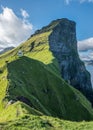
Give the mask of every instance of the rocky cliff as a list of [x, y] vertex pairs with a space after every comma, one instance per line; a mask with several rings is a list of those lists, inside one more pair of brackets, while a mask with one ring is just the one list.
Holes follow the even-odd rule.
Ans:
[[67, 19], [62, 19], [58, 20], [59, 23], [54, 27], [52, 32], [49, 38], [50, 44], [50, 49], [53, 53], [54, 55], [57, 59], [59, 63], [60, 68], [62, 77], [70, 84], [79, 90], [93, 103], [92, 99], [93, 95], [91, 82], [90, 77], [90, 75], [86, 69], [84, 63], [80, 60], [77, 49], [76, 29], [76, 23]]

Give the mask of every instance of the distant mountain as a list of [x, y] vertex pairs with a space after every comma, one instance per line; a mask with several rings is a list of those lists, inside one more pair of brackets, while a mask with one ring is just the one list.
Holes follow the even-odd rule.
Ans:
[[14, 47], [8, 47], [3, 49], [2, 47], [0, 53], [1, 54], [2, 54], [10, 50], [14, 49]]
[[[76, 31], [75, 26], [75, 22], [71, 21], [67, 19], [59, 19], [52, 22], [47, 26], [38, 31], [33, 35], [24, 43], [3, 55], [0, 55], [0, 122], [5, 122], [0, 124], [0, 128], [12, 130], [13, 129], [34, 129], [41, 130], [45, 128], [46, 130], [51, 129], [59, 130], [63, 128], [62, 119], [68, 120], [72, 121], [93, 120], [93, 111], [91, 103], [86, 99], [88, 98], [90, 100], [92, 96], [92, 88], [90, 80], [90, 76], [85, 67], [83, 62], [79, 58], [77, 51]], [[19, 51], [23, 53], [22, 57], [18, 54]], [[68, 125], [66, 125], [66, 130], [67, 130]], [[34, 126], [32, 125], [34, 121]], [[72, 126], [71, 130], [74, 127]], [[79, 89], [80, 91], [76, 90]], [[56, 117], [58, 118], [51, 118]], [[70, 125], [71, 127], [71, 121]], [[84, 128], [85, 124], [83, 127]]]

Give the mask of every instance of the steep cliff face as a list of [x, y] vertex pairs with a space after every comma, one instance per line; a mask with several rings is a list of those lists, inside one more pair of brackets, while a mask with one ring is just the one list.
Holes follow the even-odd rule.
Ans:
[[54, 27], [52, 32], [49, 38], [50, 49], [53, 53], [54, 55], [57, 59], [59, 63], [60, 68], [62, 77], [70, 84], [79, 90], [93, 103], [92, 99], [93, 95], [91, 82], [90, 77], [90, 75], [86, 69], [84, 64], [80, 59], [77, 51], [77, 47], [76, 30], [76, 23], [67, 19], [59, 19], [61, 20], [57, 20], [57, 25]]

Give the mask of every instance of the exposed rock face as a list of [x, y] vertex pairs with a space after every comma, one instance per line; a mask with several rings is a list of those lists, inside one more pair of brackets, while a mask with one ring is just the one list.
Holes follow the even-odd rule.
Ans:
[[92, 85], [91, 84], [90, 75], [86, 69], [84, 64], [80, 59], [77, 51], [77, 47], [76, 30], [76, 26], [75, 22], [71, 21], [67, 19], [61, 19], [56, 21], [59, 23], [54, 27], [52, 32], [49, 38], [50, 49], [53, 53], [56, 58], [57, 58], [59, 63], [62, 76], [66, 81], [79, 90], [93, 103]]

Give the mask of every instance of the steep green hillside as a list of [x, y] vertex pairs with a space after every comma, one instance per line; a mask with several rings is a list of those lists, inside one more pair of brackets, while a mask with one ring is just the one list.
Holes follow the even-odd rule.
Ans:
[[[5, 124], [5, 129], [13, 130], [16, 126], [16, 124], [11, 120], [16, 120], [17, 125], [18, 125], [20, 130], [25, 128], [22, 124], [23, 122], [27, 123], [26, 126], [29, 130], [30, 128], [37, 129], [30, 125], [34, 121], [35, 126], [37, 121], [38, 123], [38, 130], [45, 126], [50, 128], [53, 129], [49, 123], [42, 123], [42, 120], [44, 120], [47, 118], [43, 116], [41, 117], [36, 117], [31, 115], [32, 117], [28, 116], [29, 114], [38, 115], [46, 115], [56, 117], [63, 119], [75, 121], [88, 120], [92, 120], [93, 118], [93, 110], [89, 101], [77, 90], [72, 87], [64, 81], [61, 77], [61, 76], [58, 63], [56, 59], [53, 55], [49, 48], [49, 42], [48, 40], [50, 35], [52, 31], [52, 25], [51, 25], [49, 30], [34, 35], [24, 43], [19, 46], [16, 48], [0, 56], [0, 122], [1, 122], [5, 122], [10, 121], [10, 122]], [[24, 55], [25, 56], [19, 57], [17, 54], [19, 50], [23, 51]], [[27, 114], [27, 118], [25, 121], [25, 114]], [[59, 126], [55, 127], [55, 129], [60, 128]], [[49, 118], [50, 122], [52, 122], [51, 118]], [[56, 124], [53, 124], [53, 128], [54, 126]], [[3, 124], [4, 125], [3, 123], [1, 125], [1, 128]], [[55, 22], [54, 27], [56, 23]], [[55, 120], [54, 117], [53, 120]], [[22, 128], [19, 127], [21, 126]]]

